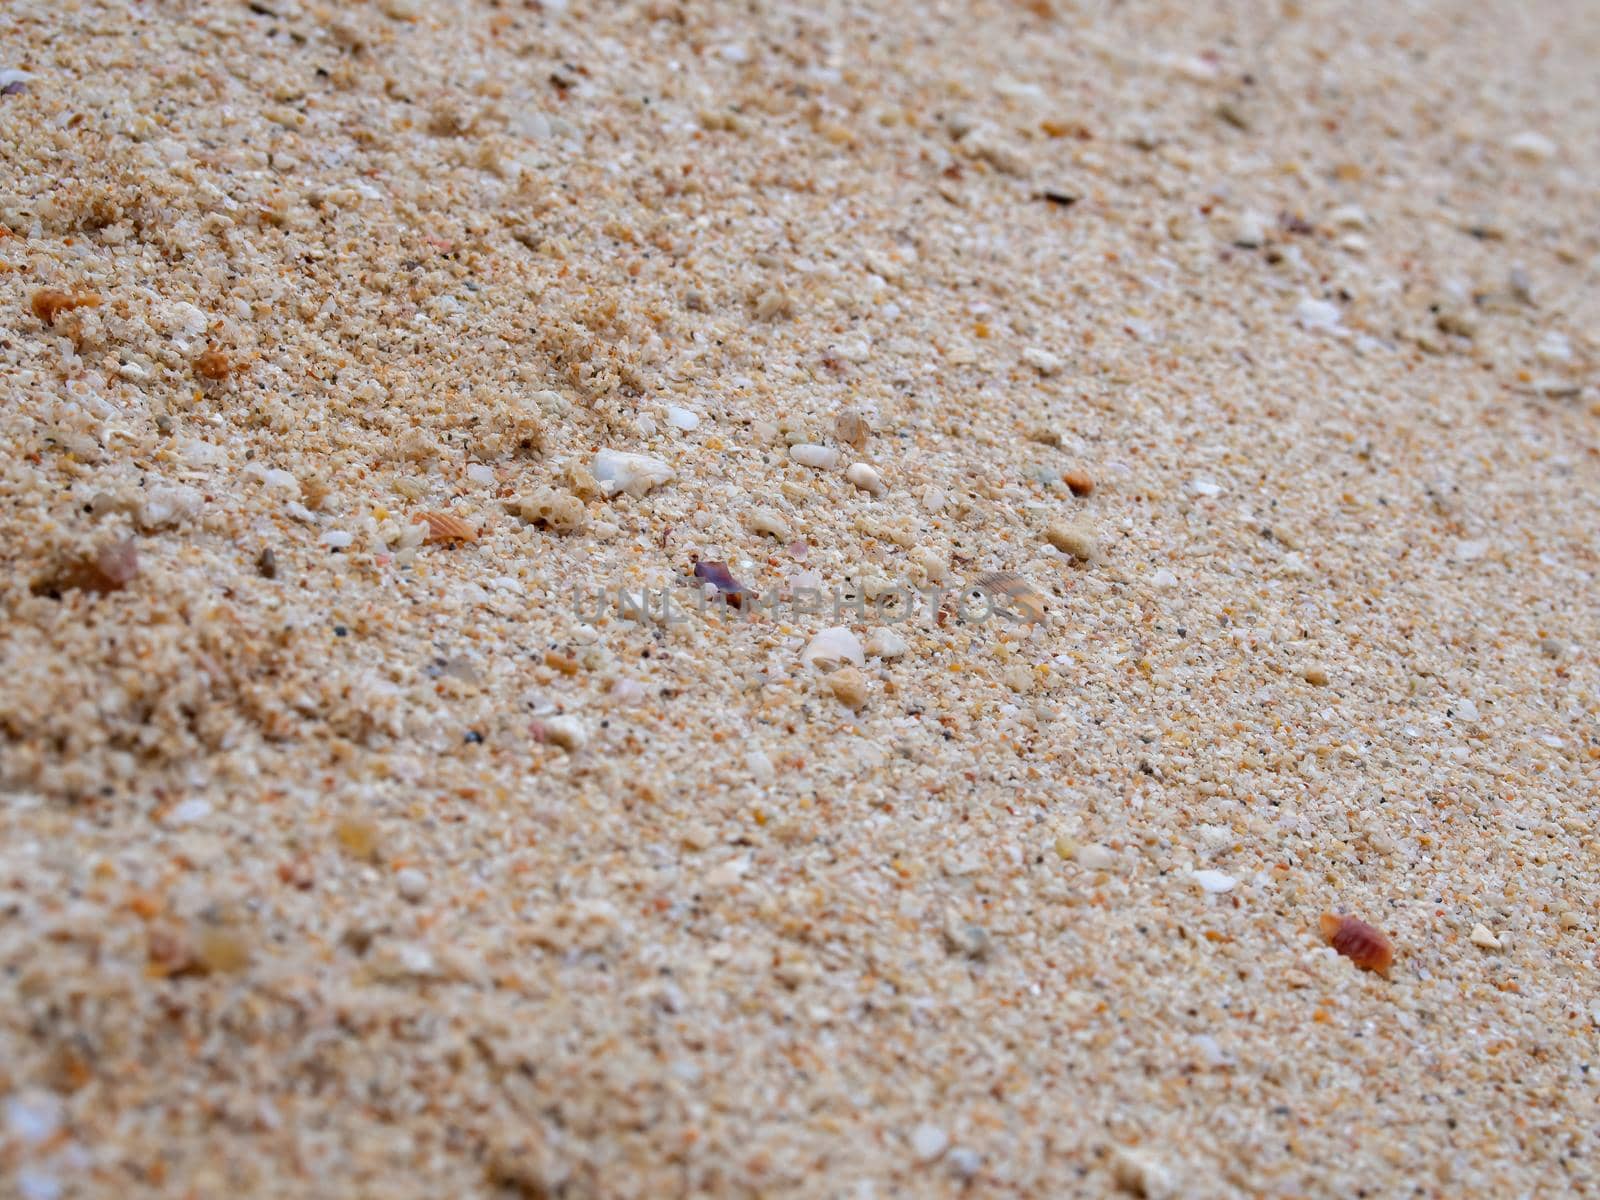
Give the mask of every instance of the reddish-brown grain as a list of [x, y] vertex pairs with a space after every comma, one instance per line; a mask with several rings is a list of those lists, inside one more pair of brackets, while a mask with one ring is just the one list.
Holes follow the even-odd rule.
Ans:
[[86, 292], [69, 292], [53, 289], [41, 289], [31, 296], [31, 307], [34, 315], [47, 326], [53, 325], [57, 317], [62, 313], [76, 308], [98, 306], [102, 301], [99, 295]]
[[1387, 977], [1394, 958], [1393, 944], [1387, 936], [1370, 924], [1352, 916], [1324, 913], [1320, 920], [1321, 935], [1340, 955], [1350, 959], [1358, 967]]

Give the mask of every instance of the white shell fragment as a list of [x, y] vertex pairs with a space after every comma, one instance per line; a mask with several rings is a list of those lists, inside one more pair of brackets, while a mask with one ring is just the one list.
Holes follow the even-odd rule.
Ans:
[[859, 667], [864, 664], [865, 658], [861, 643], [854, 633], [845, 626], [825, 628], [815, 635], [802, 653], [802, 663], [826, 670], [849, 664]]
[[831, 448], [809, 443], [801, 443], [791, 447], [789, 453], [792, 460], [801, 465], [819, 469], [834, 469], [839, 463], [839, 453]]
[[590, 470], [606, 496], [625, 493], [637, 499], [656, 487], [668, 482], [675, 476], [672, 468], [665, 461], [650, 455], [603, 449], [596, 453]]

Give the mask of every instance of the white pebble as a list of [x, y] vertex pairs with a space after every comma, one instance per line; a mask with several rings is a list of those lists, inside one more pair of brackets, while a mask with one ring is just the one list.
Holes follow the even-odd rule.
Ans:
[[1230, 237], [1232, 244], [1245, 248], [1255, 248], [1261, 246], [1266, 239], [1266, 219], [1256, 212], [1246, 212], [1239, 215], [1234, 221]]
[[770, 757], [763, 751], [756, 749], [748, 752], [745, 757], [746, 767], [758, 783], [769, 784], [775, 780], [776, 772]]
[[1152, 1200], [1172, 1194], [1175, 1189], [1171, 1175], [1150, 1152], [1118, 1146], [1113, 1152], [1111, 1164], [1112, 1173], [1119, 1187], [1128, 1192]]
[[864, 654], [860, 641], [852, 631], [843, 626], [822, 629], [811, 640], [801, 655], [803, 664], [829, 670], [847, 663], [859, 667], [865, 664]]
[[469, 464], [466, 469], [466, 473], [469, 479], [478, 484], [490, 485], [496, 482], [495, 470], [485, 464], [479, 463]]
[[1102, 871], [1111, 869], [1116, 863], [1116, 856], [1109, 848], [1097, 843], [1086, 843], [1077, 847], [1073, 855], [1074, 861], [1086, 870]]
[[557, 716], [543, 721], [544, 736], [547, 741], [571, 753], [580, 750], [586, 745], [588, 738], [587, 732], [577, 718], [572, 716]]
[[1238, 883], [1237, 879], [1221, 871], [1207, 869], [1193, 872], [1191, 877], [1207, 892], [1213, 894], [1225, 893], [1233, 889]]
[[839, 463], [839, 453], [831, 448], [809, 443], [801, 443], [791, 447], [789, 453], [794, 462], [804, 466], [820, 469], [834, 469]]
[[1326, 223], [1338, 230], [1356, 230], [1365, 229], [1369, 223], [1369, 218], [1363, 209], [1355, 205], [1343, 205], [1330, 210], [1325, 217]]
[[925, 1123], [916, 1127], [911, 1136], [912, 1148], [917, 1158], [922, 1161], [931, 1161], [941, 1156], [949, 1144], [948, 1135], [941, 1127]]
[[908, 644], [899, 634], [886, 626], [878, 626], [868, 637], [865, 648], [867, 655], [888, 660], [901, 657], [908, 651]]
[[1472, 700], [1463, 698], [1456, 701], [1450, 706], [1455, 717], [1467, 721], [1475, 721], [1479, 719], [1480, 713], [1476, 705]]
[[397, 873], [396, 882], [399, 895], [405, 900], [412, 903], [420, 902], [427, 894], [429, 883], [427, 876], [421, 870], [407, 867]]
[[1178, 584], [1178, 579], [1172, 571], [1166, 568], [1160, 568], [1152, 574], [1151, 581], [1154, 587], [1165, 590], [1176, 588]]
[[204, 799], [196, 797], [183, 801], [168, 812], [166, 819], [168, 824], [177, 826], [193, 824], [203, 820], [212, 812], [212, 805]]
[[1557, 151], [1556, 144], [1548, 137], [1535, 131], [1523, 131], [1511, 137], [1507, 143], [1507, 147], [1515, 156], [1530, 162], [1543, 162], [1553, 158]]
[[321, 538], [322, 543], [334, 549], [342, 549], [347, 548], [353, 543], [353, 534], [345, 530], [328, 530]]
[[1551, 330], [1545, 333], [1536, 347], [1536, 355], [1541, 362], [1550, 365], [1557, 365], [1569, 363], [1573, 357], [1572, 347], [1569, 339], [1562, 332]]
[[203, 503], [203, 495], [191, 486], [155, 487], [147, 495], [138, 512], [138, 525], [147, 531], [180, 525], [197, 514]]
[[1209, 498], [1213, 498], [1221, 494], [1222, 487], [1210, 479], [1202, 478], [1196, 478], [1190, 481], [1189, 488], [1195, 494]]
[[38, 1090], [17, 1093], [6, 1098], [4, 1109], [7, 1132], [13, 1137], [26, 1144], [39, 1144], [52, 1138], [60, 1127], [62, 1116], [62, 1105], [59, 1097], [52, 1093]]
[[301, 490], [298, 480], [289, 471], [279, 468], [274, 468], [266, 471], [262, 477], [264, 485], [270, 490], [282, 493], [290, 497], [299, 497]]
[[667, 405], [666, 414], [668, 424], [681, 431], [687, 432], [696, 429], [700, 422], [700, 415], [688, 409], [673, 405]]
[[951, 1150], [946, 1157], [946, 1161], [951, 1170], [961, 1179], [971, 1179], [977, 1175], [981, 1168], [982, 1160], [979, 1152], [967, 1147], [958, 1147]]
[[648, 455], [605, 449], [596, 452], [591, 468], [592, 474], [607, 496], [625, 493], [637, 500], [653, 488], [668, 482], [675, 476], [671, 466], [661, 459]]
[[846, 479], [858, 488], [876, 496], [881, 495], [885, 489], [878, 472], [868, 464], [855, 463], [846, 470]]
[[1044, 376], [1054, 375], [1062, 369], [1063, 363], [1059, 357], [1041, 348], [1031, 346], [1024, 349], [1021, 356], [1024, 362]]
[[1297, 305], [1294, 320], [1305, 329], [1316, 331], [1330, 331], [1339, 328], [1342, 314], [1338, 306], [1328, 302], [1312, 298], [1305, 298]]
[[1470, 939], [1475, 945], [1487, 949], [1501, 949], [1502, 942], [1483, 924], [1478, 922], [1473, 928], [1470, 935]]

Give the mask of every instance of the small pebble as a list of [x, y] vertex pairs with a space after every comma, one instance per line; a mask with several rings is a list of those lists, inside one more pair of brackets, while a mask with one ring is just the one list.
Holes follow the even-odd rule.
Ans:
[[1041, 348], [1035, 347], [1028, 347], [1022, 351], [1022, 358], [1025, 363], [1035, 369], [1041, 376], [1050, 376], [1059, 372], [1063, 365], [1062, 360], [1057, 356]]
[[854, 667], [844, 667], [827, 676], [827, 685], [837, 699], [851, 709], [860, 709], [868, 700], [868, 683], [861, 671]]
[[1229, 240], [1235, 246], [1247, 249], [1253, 249], [1262, 245], [1266, 240], [1267, 219], [1255, 212], [1246, 212], [1238, 215], [1233, 224]]
[[1057, 522], [1050, 525], [1046, 533], [1047, 540], [1055, 549], [1079, 561], [1086, 562], [1092, 561], [1096, 557], [1098, 550], [1096, 540], [1091, 532], [1083, 527]]
[[666, 407], [666, 415], [668, 424], [677, 429], [684, 432], [692, 431], [698, 427], [701, 419], [698, 414], [688, 409], [672, 405]]
[[944, 1130], [935, 1125], [924, 1123], [914, 1129], [911, 1138], [912, 1148], [919, 1161], [932, 1161], [940, 1157], [948, 1146], [948, 1136]]
[[840, 441], [857, 449], [864, 447], [871, 432], [870, 425], [864, 416], [855, 408], [845, 408], [835, 417], [835, 437]]
[[1339, 328], [1342, 314], [1337, 305], [1313, 298], [1306, 298], [1299, 303], [1295, 311], [1295, 321], [1305, 329], [1313, 331], [1331, 331]]
[[591, 467], [591, 473], [600, 486], [602, 492], [608, 496], [625, 493], [637, 500], [651, 490], [672, 480], [675, 472], [667, 462], [653, 456], [605, 449], [595, 454]]
[[770, 508], [758, 507], [748, 511], [745, 517], [745, 524], [755, 533], [773, 538], [778, 541], [787, 543], [791, 540], [792, 534], [789, 524], [780, 514]]
[[975, 1177], [981, 1169], [982, 1159], [978, 1152], [968, 1147], [956, 1147], [948, 1152], [945, 1160], [954, 1174], [965, 1181]]
[[810, 443], [801, 443], [791, 447], [789, 453], [792, 460], [801, 465], [818, 469], [834, 469], [839, 463], [839, 453], [831, 448]]
[[1500, 949], [1502, 945], [1501, 941], [1482, 923], [1477, 923], [1473, 928], [1470, 935], [1470, 939], [1474, 945], [1487, 949]]
[[1080, 498], [1087, 497], [1092, 494], [1095, 488], [1095, 482], [1090, 476], [1080, 471], [1067, 471], [1062, 476], [1062, 481], [1066, 483], [1073, 495]]
[[1207, 893], [1214, 894], [1225, 893], [1232, 890], [1238, 883], [1237, 879], [1221, 871], [1207, 869], [1193, 872], [1192, 877]]
[[411, 903], [418, 903], [427, 895], [429, 884], [428, 877], [420, 870], [408, 867], [397, 872], [396, 881], [398, 893], [405, 900]]
[[908, 651], [908, 644], [899, 634], [886, 626], [877, 626], [868, 637], [865, 647], [866, 655], [889, 660], [901, 657]]
[[1117, 1147], [1112, 1153], [1111, 1170], [1117, 1185], [1126, 1192], [1151, 1200], [1173, 1194], [1174, 1186], [1170, 1174], [1149, 1152], [1125, 1147]]
[[[1070, 856], [1077, 865], [1087, 870], [1100, 871], [1110, 870], [1115, 866], [1117, 861], [1115, 853], [1108, 848], [1098, 843], [1088, 843], [1075, 846]], [[1061, 845], [1058, 841], [1058, 854]]]
[[1152, 574], [1151, 582], [1157, 589], [1168, 590], [1178, 587], [1178, 579], [1170, 569], [1160, 568]]
[[1329, 681], [1329, 677], [1325, 668], [1319, 665], [1313, 664], [1305, 667], [1302, 674], [1305, 681], [1315, 686], [1325, 686]]
[[1553, 158], [1557, 151], [1555, 143], [1548, 137], [1535, 131], [1523, 131], [1511, 137], [1507, 143], [1507, 147], [1515, 156], [1529, 162], [1543, 162]]
[[843, 626], [825, 628], [814, 635], [800, 656], [803, 663], [826, 671], [849, 664], [859, 667], [865, 663], [865, 657], [860, 641], [852, 631]]
[[858, 488], [876, 496], [882, 495], [885, 489], [878, 472], [868, 464], [857, 463], [850, 466], [846, 472], [846, 479]]
[[579, 751], [587, 744], [588, 738], [587, 732], [576, 717], [568, 715], [553, 717], [545, 720], [541, 723], [543, 739], [571, 753]]

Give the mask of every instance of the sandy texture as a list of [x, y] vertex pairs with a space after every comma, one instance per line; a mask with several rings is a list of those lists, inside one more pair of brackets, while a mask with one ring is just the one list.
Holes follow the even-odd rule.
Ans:
[[[1596, 1117], [1600, 812], [1599, 28], [1587, 3], [921, 4], [5, 2], [0, 9], [0, 1191], [23, 1196], [584, 1196], [1547, 1195], [1600, 1189]], [[574, 589], [691, 587], [741, 603], [652, 614], [574, 608]], [[1387, 980], [1323, 944], [1324, 912], [1362, 917], [1394, 942]], [[884, 629], [886, 588], [982, 584], [1017, 620], [948, 597]]]

